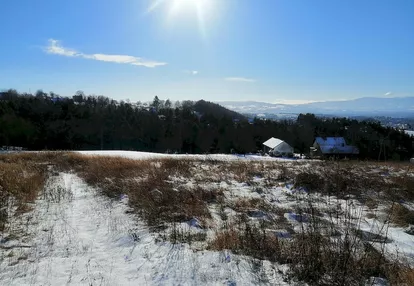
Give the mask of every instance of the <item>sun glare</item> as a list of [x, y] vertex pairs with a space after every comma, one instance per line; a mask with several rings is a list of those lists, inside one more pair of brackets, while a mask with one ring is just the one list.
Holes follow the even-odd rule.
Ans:
[[199, 9], [203, 9], [207, 8], [206, 5], [207, 5], [209, 1], [207, 0], [171, 0], [172, 4], [171, 10], [175, 12], [178, 12], [194, 8]]
[[183, 19], [187, 19], [191, 17], [195, 17], [197, 19], [200, 33], [204, 38], [206, 35], [206, 23], [207, 17], [211, 16], [211, 12], [213, 5], [214, 0], [153, 0], [150, 6], [147, 11], [152, 12], [159, 8], [163, 7], [167, 7], [167, 21], [178, 21]]

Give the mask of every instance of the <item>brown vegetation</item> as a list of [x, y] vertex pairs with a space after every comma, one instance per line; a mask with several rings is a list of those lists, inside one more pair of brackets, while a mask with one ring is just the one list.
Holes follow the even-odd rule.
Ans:
[[133, 160], [121, 158], [109, 157], [87, 157], [85, 156], [82, 163], [77, 166], [77, 170], [87, 183], [100, 188], [105, 194], [111, 197], [118, 197], [122, 195], [128, 195], [130, 206], [147, 222], [150, 227], [157, 227], [169, 222], [182, 222], [190, 220], [192, 218], [207, 219], [211, 216], [207, 207], [209, 203], [216, 202], [222, 195], [221, 189], [204, 189], [198, 186], [191, 188], [187, 188], [183, 185], [177, 185], [172, 182], [172, 178], [188, 178], [191, 174], [190, 170], [193, 166], [194, 162], [190, 160]]
[[213, 240], [209, 244], [208, 248], [214, 250], [222, 250], [226, 249], [238, 254], [247, 255], [255, 258], [262, 259], [284, 263], [288, 262], [288, 254], [282, 246], [283, 244], [276, 236], [275, 234], [266, 232], [265, 229], [253, 225], [248, 223], [244, 223], [237, 228], [229, 228], [218, 232]]
[[47, 176], [47, 166], [39, 162], [45, 161], [51, 155], [45, 153], [43, 158], [38, 157], [40, 155], [30, 154], [0, 155], [0, 231], [4, 230], [7, 222], [11, 215], [18, 214], [28, 211], [30, 208], [27, 204], [34, 201], [36, 199], [39, 192], [43, 187]]

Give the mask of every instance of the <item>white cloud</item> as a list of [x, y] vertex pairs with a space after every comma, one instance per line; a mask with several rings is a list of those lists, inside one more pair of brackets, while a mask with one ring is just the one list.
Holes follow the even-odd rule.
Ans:
[[241, 82], [256, 82], [256, 80], [255, 79], [240, 77], [229, 77], [225, 78], [226, 81]]
[[59, 42], [59, 41], [53, 39], [49, 39], [49, 44], [45, 49], [46, 52], [50, 54], [55, 54], [64, 56], [73, 57], [80, 56], [80, 55], [77, 51], [70, 49], [65, 48], [60, 45]]
[[94, 60], [108, 62], [123, 64], [128, 64], [138, 66], [142, 66], [150, 68], [154, 68], [154, 67], [166, 65], [168, 63], [143, 59], [143, 58], [126, 55], [120, 55], [98, 54], [85, 54], [72, 49], [66, 48], [61, 45], [59, 41], [53, 39], [49, 39], [49, 45], [45, 49], [46, 53], [70, 57], [77, 57]]
[[388, 92], [383, 95], [385, 96], [391, 96], [394, 94], [392, 92]]
[[192, 70], [185, 70], [182, 72], [193, 75], [197, 75], [199, 72], [200, 71]]

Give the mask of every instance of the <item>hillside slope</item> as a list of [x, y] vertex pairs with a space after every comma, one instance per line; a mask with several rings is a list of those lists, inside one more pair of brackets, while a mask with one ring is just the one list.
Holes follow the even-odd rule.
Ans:
[[219, 104], [203, 100], [198, 100], [194, 105], [194, 110], [204, 115], [208, 115], [218, 119], [220, 119], [224, 117], [241, 120], [246, 120], [246, 117], [239, 113], [226, 108], [223, 106]]

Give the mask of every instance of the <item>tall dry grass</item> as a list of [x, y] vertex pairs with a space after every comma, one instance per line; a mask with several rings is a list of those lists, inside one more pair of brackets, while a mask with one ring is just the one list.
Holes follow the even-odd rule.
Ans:
[[163, 227], [165, 223], [184, 222], [194, 218], [204, 220], [211, 217], [208, 207], [209, 203], [216, 202], [223, 195], [220, 189], [207, 190], [197, 186], [191, 189], [176, 185], [171, 179], [176, 178], [187, 178], [191, 177], [194, 164], [193, 160], [177, 160], [171, 159], [151, 160], [132, 160], [123, 158], [107, 157], [91, 157], [72, 155], [79, 156], [75, 160], [80, 160], [75, 169], [86, 182], [97, 187], [109, 197], [119, 197], [126, 194], [129, 199], [129, 204], [147, 223], [151, 228]]
[[43, 164], [53, 155], [46, 154], [42, 157], [36, 154], [9, 154], [0, 156], [0, 231], [3, 231], [11, 215], [19, 214], [30, 210], [28, 203], [33, 202], [37, 197], [39, 192], [44, 186], [47, 176], [47, 165]]

